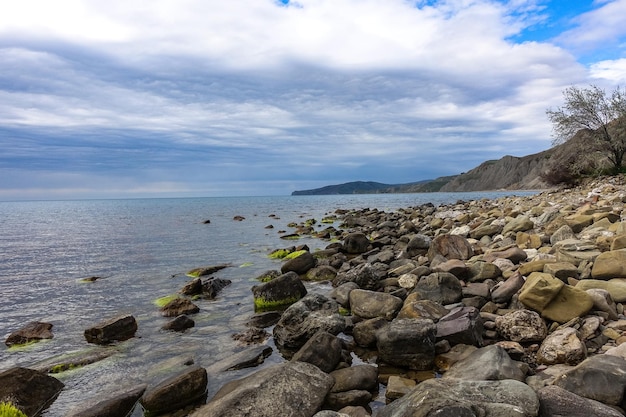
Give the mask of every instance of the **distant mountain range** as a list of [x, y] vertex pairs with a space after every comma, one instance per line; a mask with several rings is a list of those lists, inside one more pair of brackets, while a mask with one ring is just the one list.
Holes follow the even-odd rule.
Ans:
[[367, 181], [357, 181], [336, 185], [330, 185], [320, 188], [308, 190], [294, 191], [291, 195], [317, 195], [350, 194], [395, 193], [439, 192], [454, 192], [500, 190], [545, 189], [550, 187], [541, 176], [550, 169], [578, 157], [579, 150], [577, 146], [582, 138], [577, 135], [570, 141], [542, 152], [522, 157], [505, 156], [498, 160], [490, 160], [465, 173], [449, 176], [403, 184], [389, 184]]

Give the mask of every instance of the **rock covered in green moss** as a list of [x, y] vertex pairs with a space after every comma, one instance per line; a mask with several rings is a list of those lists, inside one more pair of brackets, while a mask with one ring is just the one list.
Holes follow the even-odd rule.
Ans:
[[288, 272], [270, 281], [253, 287], [252, 289], [254, 300], [256, 310], [263, 311], [274, 310], [286, 307], [297, 301], [306, 295], [307, 291], [299, 277], [295, 272]]
[[9, 346], [24, 344], [45, 339], [50, 339], [54, 337], [51, 330], [53, 326], [51, 323], [39, 322], [31, 322], [20, 329], [10, 334], [4, 343]]

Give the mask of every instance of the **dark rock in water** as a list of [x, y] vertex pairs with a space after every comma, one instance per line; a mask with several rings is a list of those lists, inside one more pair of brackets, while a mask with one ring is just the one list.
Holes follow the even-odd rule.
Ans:
[[304, 362], [288, 362], [263, 369], [242, 379], [230, 382], [223, 386], [209, 402], [191, 414], [191, 417], [274, 417], [279, 416], [302, 417], [310, 417], [319, 410], [333, 383], [333, 378], [325, 373], [315, 366]]
[[210, 219], [206, 219], [208, 220], [203, 221], [203, 224], [210, 224], [211, 223]]
[[240, 215], [237, 215], [233, 217], [233, 220], [236, 221], [241, 221], [245, 220], [245, 217]]
[[267, 282], [272, 280], [278, 277], [283, 274], [280, 271], [276, 270], [269, 270], [264, 272], [255, 278], [255, 280], [263, 282]]
[[349, 254], [360, 254], [365, 252], [369, 249], [370, 242], [366, 235], [357, 231], [356, 233], [351, 233], [346, 236], [343, 243], [343, 250]]
[[234, 334], [232, 336], [233, 340], [237, 341], [243, 344], [247, 345], [263, 343], [270, 335], [269, 333], [261, 328], [252, 327], [242, 332]]
[[553, 384], [577, 395], [604, 403], [610, 405], [623, 405], [626, 386], [626, 360], [620, 357], [609, 355], [598, 355], [588, 358], [571, 370], [557, 377]]
[[206, 397], [208, 377], [205, 369], [198, 366], [192, 366], [191, 368], [184, 371], [165, 380], [153, 387], [149, 388], [140, 401], [145, 410], [152, 415], [156, 415], [180, 409], [190, 404], [202, 401]]
[[325, 331], [335, 335], [343, 331], [346, 326], [346, 322], [343, 316], [339, 315], [339, 305], [333, 300], [323, 295], [313, 293], [306, 296], [286, 309], [273, 331], [275, 342], [277, 346], [291, 349], [298, 349], [304, 345], [313, 335], [319, 331]]
[[504, 348], [496, 345], [492, 345], [476, 350], [461, 360], [453, 364], [448, 371], [444, 374], [443, 378], [449, 378], [469, 380], [503, 380], [507, 379], [520, 381], [524, 381], [526, 376], [525, 372], [521, 370], [519, 363], [512, 360]]
[[264, 362], [265, 358], [269, 357], [273, 350], [270, 346], [259, 346], [257, 347], [252, 347], [232, 355], [228, 358], [214, 364], [207, 368], [207, 372], [223, 372], [236, 370], [258, 366]]
[[178, 297], [171, 301], [161, 308], [160, 310], [163, 316], [168, 317], [176, 317], [182, 315], [194, 314], [200, 311], [199, 307], [186, 298], [182, 298]]
[[292, 360], [310, 363], [316, 366], [326, 373], [333, 371], [339, 363], [342, 357], [342, 342], [335, 336], [326, 332], [320, 331], [305, 343], [294, 355]]
[[165, 324], [162, 328], [164, 330], [175, 331], [180, 332], [195, 326], [195, 321], [185, 315], [180, 315], [173, 320]]
[[186, 284], [185, 285], [180, 291], [180, 293], [187, 296], [191, 296], [198, 295], [202, 293], [202, 282], [200, 278], [194, 278], [194, 279]]
[[108, 347], [104, 348], [90, 348], [83, 351], [68, 354], [64, 354], [45, 360], [30, 367], [31, 368], [45, 373], [49, 373], [53, 374], [62, 372], [95, 363], [105, 359], [119, 352], [113, 348]]
[[126, 417], [132, 412], [141, 396], [142, 396], [146, 389], [146, 385], [141, 385], [121, 394], [117, 394], [108, 399], [102, 400], [94, 404], [90, 405], [83, 410], [72, 413], [67, 417]]
[[35, 370], [20, 367], [12, 368], [0, 373], [0, 402], [10, 402], [28, 416], [37, 416], [55, 400], [65, 385], [57, 379]]
[[8, 346], [23, 344], [44, 339], [49, 339], [53, 338], [52, 330], [53, 324], [42, 322], [31, 322], [20, 329], [10, 334], [4, 343]]
[[185, 274], [191, 277], [199, 277], [203, 276], [210, 275], [220, 270], [232, 266], [229, 264], [219, 264], [221, 265], [216, 265], [196, 268], [189, 271]]
[[269, 327], [275, 325], [279, 321], [282, 314], [276, 311], [271, 311], [267, 312], [258, 313], [254, 315], [246, 322], [246, 326], [253, 327], [264, 328]]
[[580, 396], [554, 385], [550, 385], [542, 388], [537, 391], [538, 396], [540, 400], [540, 415], [547, 417], [558, 417], [562, 416], [573, 417], [588, 417], [592, 416], [613, 417], [623, 417], [623, 414], [611, 407], [600, 402], [586, 398]]
[[296, 272], [288, 272], [268, 282], [252, 287], [253, 297], [254, 295], [255, 308], [262, 311], [279, 309], [294, 303], [306, 295], [307, 291], [304, 285]]
[[512, 380], [498, 381], [473, 381], [437, 379], [431, 379], [420, 383], [409, 393], [385, 407], [378, 413], [377, 417], [467, 417], [485, 416], [512, 417], [537, 417], [539, 408], [539, 401], [534, 391], [527, 385], [521, 382]]
[[126, 340], [134, 336], [138, 328], [135, 318], [131, 315], [124, 316], [121, 316], [102, 322], [91, 328], [85, 330], [84, 335], [88, 343], [103, 344], [108, 344], [113, 342]]
[[427, 370], [432, 369], [434, 363], [435, 351], [435, 341], [436, 329], [435, 325], [431, 320], [425, 319], [395, 319], [388, 325], [380, 329], [376, 334], [378, 351], [380, 359], [386, 363], [397, 366], [407, 367], [416, 370]]
[[447, 315], [440, 319], [437, 323], [437, 339], [445, 339], [452, 345], [460, 344], [473, 345], [479, 347], [483, 345], [483, 323], [478, 310], [473, 307], [460, 307], [453, 310]]
[[354, 390], [363, 390], [370, 391], [377, 390], [378, 386], [378, 368], [371, 365], [357, 365], [350, 367], [341, 369], [331, 372], [330, 375], [334, 377], [335, 382], [330, 392], [342, 392]]
[[205, 281], [202, 285], [202, 291], [203, 297], [211, 300], [215, 298], [221, 290], [233, 282], [227, 279], [216, 278], [212, 278]]
[[285, 274], [292, 271], [299, 275], [303, 275], [305, 274], [316, 265], [316, 260], [314, 256], [308, 251], [304, 251], [302, 254], [292, 259], [287, 260], [281, 267], [281, 272]]

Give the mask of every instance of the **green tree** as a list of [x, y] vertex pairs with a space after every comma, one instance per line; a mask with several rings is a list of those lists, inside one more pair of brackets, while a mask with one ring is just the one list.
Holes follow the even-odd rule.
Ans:
[[589, 151], [598, 152], [607, 157], [616, 173], [621, 170], [626, 150], [626, 92], [618, 87], [609, 96], [599, 87], [593, 85], [588, 88], [580, 88], [572, 86], [564, 90], [564, 105], [554, 110], [549, 108], [546, 112], [553, 125], [553, 145], [564, 143], [581, 130], [585, 132]]

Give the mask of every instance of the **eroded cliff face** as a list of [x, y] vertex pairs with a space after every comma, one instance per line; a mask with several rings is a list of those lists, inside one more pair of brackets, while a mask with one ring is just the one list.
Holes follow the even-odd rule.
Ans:
[[447, 192], [492, 190], [505, 189], [544, 189], [550, 186], [541, 179], [541, 174], [547, 170], [554, 150], [552, 149], [543, 152], [522, 157], [506, 156], [498, 160], [487, 161], [466, 173], [461, 174], [442, 187], [440, 191]]

